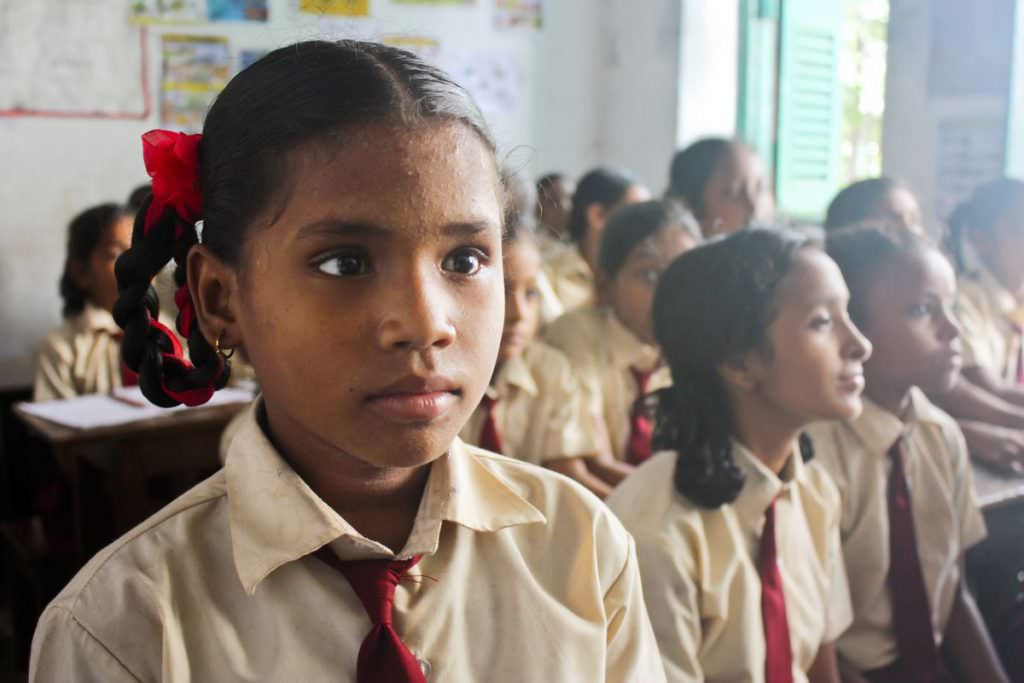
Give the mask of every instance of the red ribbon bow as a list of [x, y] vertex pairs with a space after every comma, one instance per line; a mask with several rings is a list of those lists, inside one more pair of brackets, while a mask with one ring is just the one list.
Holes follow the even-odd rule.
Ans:
[[143, 135], [143, 157], [145, 166], [152, 181], [152, 201], [147, 212], [144, 229], [147, 234], [153, 225], [169, 207], [174, 209], [183, 222], [190, 225], [201, 217], [202, 201], [199, 186], [199, 147], [202, 135], [198, 134], [190, 135], [157, 129]]

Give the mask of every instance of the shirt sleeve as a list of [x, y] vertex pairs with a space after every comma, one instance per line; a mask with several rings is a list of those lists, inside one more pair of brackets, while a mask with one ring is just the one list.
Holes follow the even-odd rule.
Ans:
[[666, 678], [669, 683], [694, 683], [703, 681], [704, 677], [699, 657], [702, 640], [702, 631], [699, 604], [699, 592], [691, 572], [686, 571], [685, 563], [670, 551], [671, 544], [658, 537], [637, 541], [637, 557], [642, 571], [643, 589], [654, 635], [658, 644]]
[[33, 398], [37, 402], [76, 397], [78, 393], [75, 389], [71, 373], [73, 361], [71, 348], [63, 340], [52, 337], [47, 338], [40, 348], [36, 360], [36, 369]]
[[542, 461], [570, 458], [594, 455], [597, 449], [593, 429], [588, 429], [584, 416], [584, 399], [580, 387], [567, 362], [556, 366], [557, 377], [545, 390], [551, 393], [543, 399], [549, 410], [545, 418], [546, 422], [542, 450]]
[[625, 565], [604, 597], [605, 612], [608, 616], [607, 631], [606, 680], [610, 683], [660, 683], [666, 681], [659, 654], [658, 647], [645, 604], [634, 543], [629, 536], [629, 545]]
[[972, 470], [965, 440], [961, 431], [957, 425], [950, 424], [946, 426], [952, 456], [954, 477], [953, 488], [953, 503], [958, 522], [960, 550], [961, 554], [982, 540], [987, 536], [987, 529], [975, 495]]
[[90, 633], [68, 610], [57, 607], [50, 607], [42, 615], [33, 638], [29, 674], [29, 683], [59, 681], [74, 681], [78, 683], [115, 683], [140, 681], [111, 652], [107, 647]]

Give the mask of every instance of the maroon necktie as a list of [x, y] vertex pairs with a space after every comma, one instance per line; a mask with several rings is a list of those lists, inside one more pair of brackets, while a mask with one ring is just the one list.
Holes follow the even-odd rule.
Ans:
[[359, 650], [357, 664], [357, 683], [426, 683], [426, 679], [417, 659], [401, 640], [392, 625], [392, 609], [396, 587], [404, 575], [422, 558], [418, 555], [408, 560], [372, 560], [342, 561], [326, 547], [315, 553], [318, 558], [343, 574], [360, 599], [373, 625], [372, 629], [365, 637]]
[[482, 399], [481, 406], [485, 412], [485, 418], [480, 435], [479, 447], [495, 453], [502, 453], [502, 440], [498, 429], [496, 417], [496, 411], [498, 400], [485, 395]]
[[765, 511], [765, 522], [758, 554], [758, 568], [761, 580], [762, 591], [761, 602], [766, 651], [765, 668], [765, 683], [793, 683], [792, 666], [792, 653], [782, 578], [777, 561], [775, 525], [775, 499]]
[[630, 368], [637, 386], [637, 397], [632, 406], [630, 417], [630, 430], [626, 458], [628, 464], [638, 465], [651, 457], [653, 425], [645, 409], [645, 401], [652, 371], [642, 371], [635, 368]]
[[893, 625], [904, 679], [908, 681], [934, 681], [945, 680], [939, 651], [934, 639], [929, 600], [919, 559], [910, 496], [904, 469], [901, 436], [889, 450], [891, 465], [888, 495], [890, 562], [888, 578], [893, 617]]

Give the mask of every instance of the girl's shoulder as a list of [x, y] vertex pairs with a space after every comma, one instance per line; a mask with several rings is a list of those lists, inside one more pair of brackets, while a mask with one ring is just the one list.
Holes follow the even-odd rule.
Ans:
[[600, 347], [605, 335], [607, 323], [603, 310], [594, 306], [584, 306], [567, 312], [546, 327], [543, 336], [543, 341], [564, 353], [573, 363], [577, 363], [580, 359], [594, 354]]

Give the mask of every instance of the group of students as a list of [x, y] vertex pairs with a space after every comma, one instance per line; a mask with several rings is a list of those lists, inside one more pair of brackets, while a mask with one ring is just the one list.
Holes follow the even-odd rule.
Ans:
[[[201, 136], [148, 133], [145, 159], [154, 183], [130, 227], [113, 208], [91, 249], [69, 248], [67, 275], [81, 303], [65, 308], [68, 323], [107, 338], [80, 358], [81, 340], [40, 357], [40, 386], [79, 383], [76, 371], [101, 356], [106, 379], [80, 385], [101, 392], [120, 382], [121, 363], [157, 404], [199, 403], [230, 380], [232, 351], [243, 349], [262, 391], [224, 441], [224, 469], [96, 555], [42, 614], [33, 643], [31, 680], [636, 681], [858, 681], [1022, 681], [1011, 642], [1001, 661], [964, 579], [963, 554], [987, 533], [973, 493], [968, 452], [1008, 465], [1017, 461], [1024, 408], [1021, 332], [1009, 323], [1023, 280], [1024, 184], [1006, 179], [981, 188], [953, 219], [949, 258], [925, 234], [908, 188], [886, 178], [857, 183], [840, 193], [828, 211], [825, 241], [770, 225], [774, 211], [761, 164], [749, 146], [722, 138], [700, 141], [675, 156], [663, 200], [625, 171], [598, 168], [577, 181], [546, 175], [534, 189], [500, 168], [487, 128], [471, 98], [441, 72], [408, 53], [371, 42], [304, 42], [271, 53], [237, 75], [212, 105]], [[176, 331], [162, 322], [152, 280], [175, 261]], [[117, 294], [89, 286], [95, 269], [115, 276]]]

